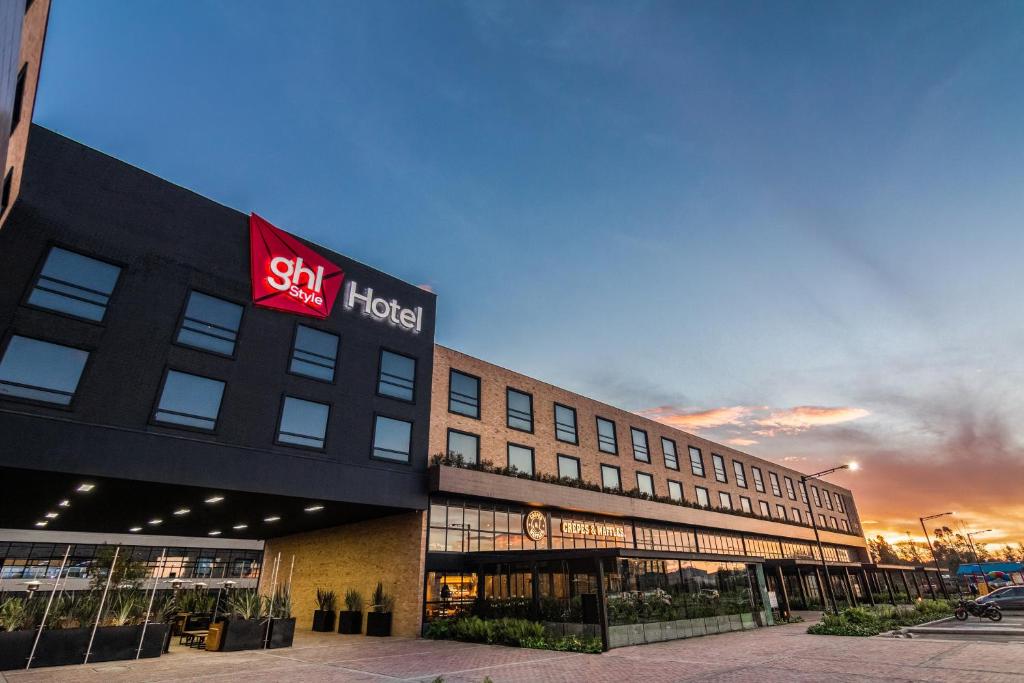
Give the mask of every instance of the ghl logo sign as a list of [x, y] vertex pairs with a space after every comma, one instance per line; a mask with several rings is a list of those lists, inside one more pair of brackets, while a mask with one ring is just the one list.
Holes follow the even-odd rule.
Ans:
[[257, 306], [320, 318], [328, 318], [342, 284], [345, 275], [341, 269], [304, 245], [293, 236], [275, 227], [255, 214], [250, 214], [251, 272], [254, 302]]

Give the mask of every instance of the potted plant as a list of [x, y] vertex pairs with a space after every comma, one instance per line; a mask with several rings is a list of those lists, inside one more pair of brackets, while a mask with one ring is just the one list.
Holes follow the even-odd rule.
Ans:
[[339, 613], [339, 618], [338, 633], [345, 634], [358, 634], [362, 632], [362, 621], [363, 599], [361, 593], [355, 589], [347, 590], [344, 598], [346, 609]]
[[207, 650], [237, 651], [263, 648], [267, 620], [262, 618], [264, 602], [255, 589], [242, 589], [233, 591], [228, 599], [228, 613], [224, 620], [211, 625], [207, 639]]
[[337, 594], [333, 591], [317, 588], [316, 595], [317, 608], [313, 614], [312, 630], [315, 632], [330, 632], [334, 630], [335, 617], [335, 613], [337, 609]]
[[373, 603], [367, 617], [366, 636], [390, 636], [391, 632], [394, 597], [384, 591], [382, 583], [378, 582], [372, 597]]
[[18, 597], [9, 597], [0, 602], [0, 670], [24, 668], [36, 633], [34, 621], [35, 614], [29, 601]]
[[289, 647], [293, 644], [296, 618], [292, 617], [290, 591], [281, 585], [270, 598], [267, 611], [270, 617], [268, 625], [267, 648], [278, 648]]

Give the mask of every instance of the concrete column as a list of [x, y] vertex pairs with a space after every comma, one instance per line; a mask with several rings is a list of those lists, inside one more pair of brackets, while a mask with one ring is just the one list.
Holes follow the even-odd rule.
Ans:
[[843, 567], [843, 575], [848, 595], [848, 604], [852, 607], [857, 606], [857, 601], [848, 567]]
[[804, 610], [808, 609], [808, 605], [807, 598], [803, 582], [804, 578], [798, 565], [796, 568], [797, 576], [797, 585], [802, 607]]
[[780, 607], [782, 608], [784, 617], [788, 618], [791, 613], [791, 608], [784, 576], [780, 565], [776, 565], [776, 576], [779, 587], [779, 591], [781, 598]]
[[605, 578], [602, 558], [595, 558], [598, 589], [597, 593], [598, 605], [599, 627], [601, 632], [602, 647], [603, 651], [609, 651], [609, 635], [607, 605], [607, 594], [605, 586]]
[[872, 584], [871, 579], [866, 568], [861, 568], [861, 574], [863, 578], [869, 604], [873, 607], [875, 606], [875, 602], [873, 594], [874, 590]]
[[894, 590], [892, 584], [891, 578], [887, 570], [882, 570], [882, 576], [884, 580], [886, 588], [890, 598], [891, 603], [895, 606], [897, 605]]

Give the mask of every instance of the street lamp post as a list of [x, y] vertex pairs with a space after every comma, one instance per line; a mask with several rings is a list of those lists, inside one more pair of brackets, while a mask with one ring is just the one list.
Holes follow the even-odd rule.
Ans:
[[804, 498], [807, 502], [808, 512], [818, 549], [826, 585], [826, 591], [831, 604], [833, 614], [838, 614], [838, 607], [832, 584], [832, 582], [820, 537], [810, 497], [807, 488], [806, 480], [817, 478], [845, 469], [855, 470], [859, 468], [857, 463], [849, 463], [835, 467], [811, 475], [801, 475], [800, 482]]
[[[924, 522], [928, 520], [934, 519], [953, 514], [953, 512], [949, 511], [919, 518], [923, 532], [924, 531], [927, 543], [937, 571], [937, 577], [939, 581], [942, 581], [941, 570], [927, 531]], [[959, 581], [957, 585], [959, 590]]]
[[990, 587], [987, 580], [987, 577], [984, 571], [980, 566], [980, 560], [973, 539], [973, 535], [985, 533], [992, 531], [991, 529], [987, 530], [984, 530], [972, 532], [966, 532], [966, 535], [969, 541], [975, 560], [976, 565], [981, 575], [986, 587], [986, 592], [990, 592]]

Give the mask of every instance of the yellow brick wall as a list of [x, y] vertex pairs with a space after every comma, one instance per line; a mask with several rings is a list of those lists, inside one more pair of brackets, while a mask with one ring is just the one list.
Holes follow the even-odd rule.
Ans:
[[281, 553], [279, 582], [286, 582], [292, 556], [295, 560], [292, 588], [293, 614], [297, 619], [296, 629], [311, 630], [317, 587], [336, 591], [340, 609], [344, 609], [344, 592], [353, 587], [361, 592], [367, 607], [371, 602], [372, 593], [378, 581], [383, 581], [385, 591], [395, 595], [395, 609], [392, 626], [392, 635], [418, 637], [420, 633], [424, 568], [425, 513], [415, 512], [386, 517], [332, 528], [271, 539], [266, 542], [260, 591], [269, 594], [273, 566], [277, 553]]

